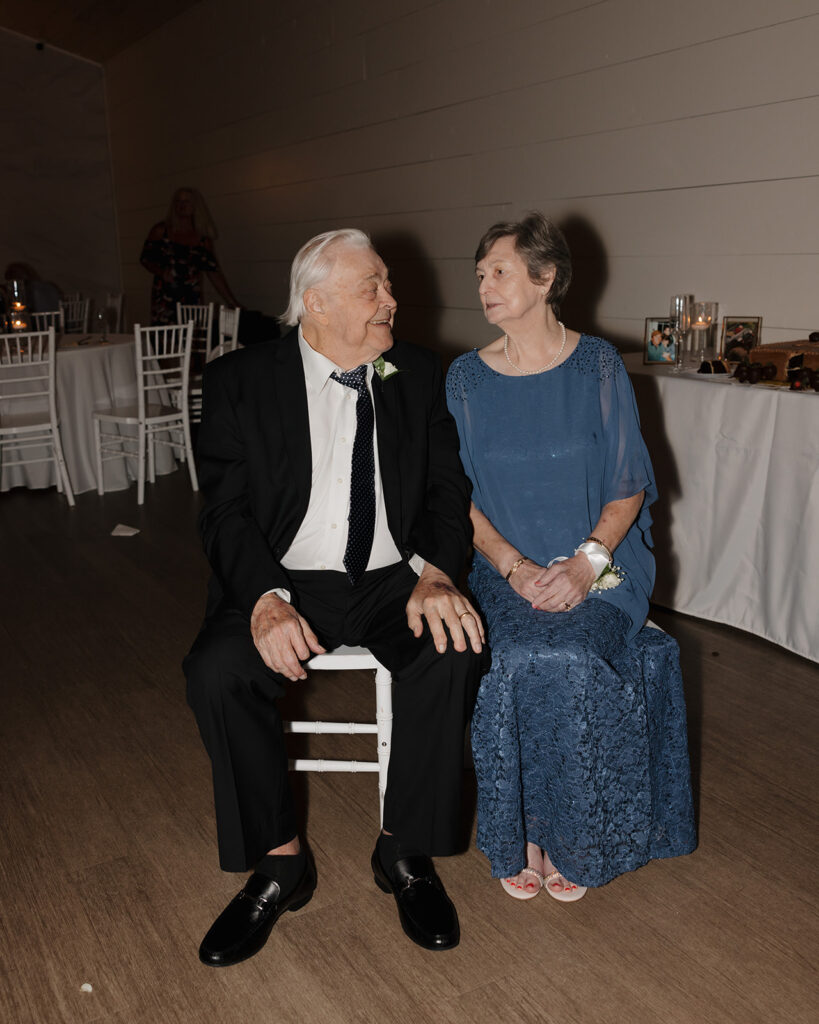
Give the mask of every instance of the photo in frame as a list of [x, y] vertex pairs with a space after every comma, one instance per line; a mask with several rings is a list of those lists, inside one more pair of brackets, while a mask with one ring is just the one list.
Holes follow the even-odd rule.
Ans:
[[658, 365], [674, 365], [676, 356], [676, 346], [673, 334], [673, 322], [667, 317], [654, 318], [650, 317], [645, 320], [643, 356], [643, 364]]
[[751, 349], [757, 347], [761, 344], [762, 317], [723, 316], [720, 350], [727, 361], [738, 362], [747, 357]]

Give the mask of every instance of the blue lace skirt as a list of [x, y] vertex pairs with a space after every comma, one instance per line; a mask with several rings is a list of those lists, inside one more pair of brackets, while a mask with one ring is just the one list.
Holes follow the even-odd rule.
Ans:
[[653, 859], [690, 853], [696, 845], [688, 756], [684, 699], [677, 642], [661, 631], [646, 627], [627, 645], [628, 618], [620, 609], [593, 595], [567, 613], [536, 612], [490, 567], [478, 558], [469, 582], [488, 624], [492, 664], [480, 687], [472, 723], [472, 745], [478, 785], [478, 846], [489, 858], [493, 877], [513, 876], [526, 865], [525, 842], [541, 845], [564, 876], [579, 885], [598, 886]]

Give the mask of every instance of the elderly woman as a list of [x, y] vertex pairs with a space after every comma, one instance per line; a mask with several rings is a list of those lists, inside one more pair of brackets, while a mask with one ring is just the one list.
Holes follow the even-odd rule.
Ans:
[[539, 213], [518, 223], [496, 224], [483, 236], [475, 256], [479, 293], [486, 319], [503, 333], [493, 343], [455, 359], [447, 379], [448, 404], [459, 426], [462, 462], [473, 483], [472, 517], [476, 557], [469, 582], [487, 622], [493, 667], [483, 679], [473, 721], [473, 750], [478, 780], [478, 843], [507, 892], [520, 900], [536, 896], [542, 887], [554, 898], [568, 902], [649, 860], [689, 853], [695, 845], [682, 688], [677, 644], [662, 631], [644, 627], [654, 576], [649, 507], [656, 497], [653, 470], [641, 435], [632, 389], [620, 356], [609, 342], [567, 329], [556, 317], [571, 278], [570, 256], [563, 235]]
[[202, 196], [195, 188], [182, 187], [173, 194], [166, 218], [153, 226], [144, 244], [140, 259], [142, 266], [154, 275], [151, 297], [151, 323], [155, 325], [175, 324], [177, 317], [176, 304], [197, 305], [202, 303], [202, 274], [206, 273], [216, 291], [227, 305], [234, 307], [238, 304], [218, 264], [214, 249], [214, 240], [217, 235], [216, 228]]

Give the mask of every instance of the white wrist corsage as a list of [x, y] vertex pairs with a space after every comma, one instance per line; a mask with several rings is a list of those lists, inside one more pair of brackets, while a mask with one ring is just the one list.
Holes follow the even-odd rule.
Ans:
[[589, 589], [593, 592], [615, 588], [625, 579], [625, 574], [621, 567], [610, 564], [603, 571]]
[[373, 367], [382, 381], [385, 382], [393, 376], [401, 372], [395, 365], [385, 360], [383, 356], [380, 356], [373, 361]]

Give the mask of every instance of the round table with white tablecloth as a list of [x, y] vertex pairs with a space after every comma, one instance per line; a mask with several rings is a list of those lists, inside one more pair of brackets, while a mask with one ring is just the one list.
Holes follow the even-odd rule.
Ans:
[[747, 630], [819, 662], [819, 583], [815, 569], [819, 564], [819, 393], [793, 393], [785, 388], [740, 384], [720, 375], [678, 374], [664, 367], [644, 366], [638, 353], [623, 357], [635, 390], [644, 437], [653, 461], [660, 497], [652, 509], [657, 573], [654, 600], [659, 604], [692, 615]]
[[[68, 472], [75, 494], [96, 489], [95, 456], [92, 412], [115, 404], [123, 405], [136, 403], [136, 367], [133, 334], [114, 334], [104, 343], [99, 335], [63, 335], [58, 337], [56, 361], [56, 394], [61, 436]], [[47, 488], [56, 484], [53, 464], [42, 463], [25, 466], [0, 468], [0, 492], [14, 487]], [[126, 489], [136, 478], [136, 459], [106, 461], [104, 468], [106, 491]], [[159, 445], [156, 456], [156, 472], [162, 475], [173, 471], [177, 464], [170, 449]]]

